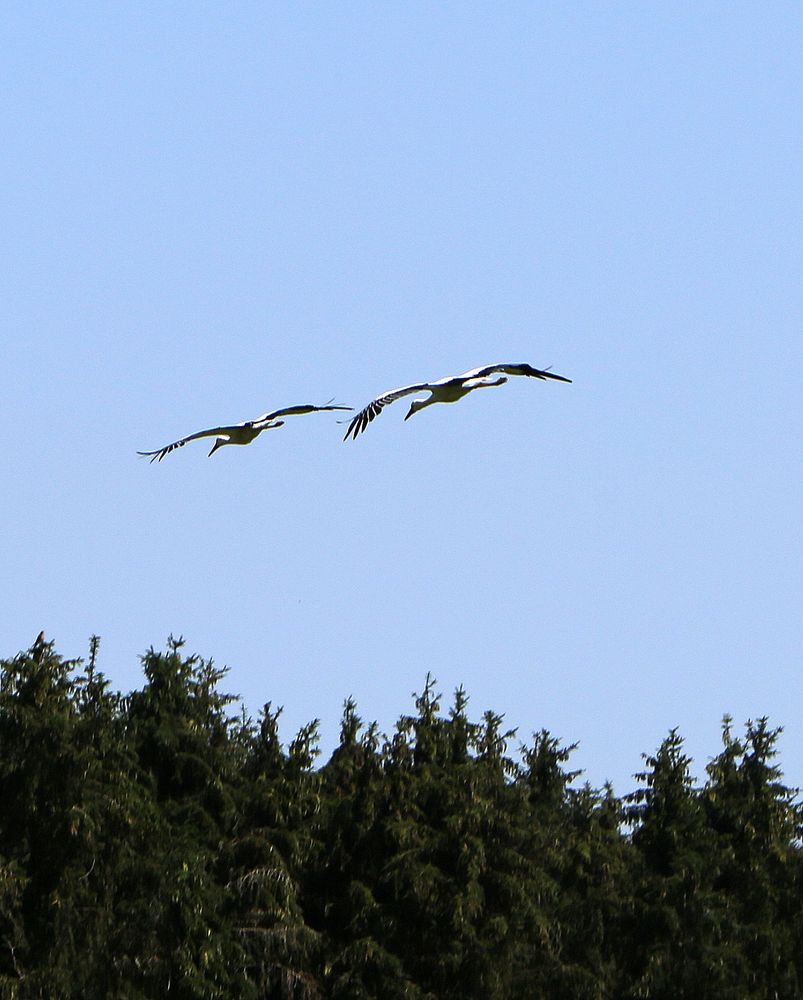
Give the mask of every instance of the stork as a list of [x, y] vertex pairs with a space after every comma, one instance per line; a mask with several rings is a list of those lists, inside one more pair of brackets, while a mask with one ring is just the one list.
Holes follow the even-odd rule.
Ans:
[[264, 414], [253, 420], [233, 425], [215, 427], [194, 433], [154, 451], [136, 453], [149, 458], [151, 462], [156, 460], [160, 461], [171, 452], [183, 446], [190, 441], [206, 437], [217, 438], [208, 454], [208, 458], [219, 448], [225, 445], [248, 445], [265, 430], [277, 428], [283, 425], [284, 421], [277, 418], [291, 415], [334, 410], [352, 410], [352, 407], [326, 404], [322, 406], [310, 404], [301, 404], [288, 407]]
[[[543, 370], [538, 370], [525, 363], [517, 364], [497, 364], [476, 368], [457, 376], [448, 376], [433, 382], [413, 384], [386, 392], [372, 401], [351, 420], [343, 440], [355, 439], [382, 410], [386, 406], [404, 396], [426, 392], [431, 393], [427, 399], [412, 401], [405, 420], [425, 407], [438, 403], [454, 403], [476, 389], [501, 385], [507, 382], [506, 375], [551, 379], [570, 383], [571, 379]], [[502, 373], [500, 378], [490, 378], [497, 373]]]

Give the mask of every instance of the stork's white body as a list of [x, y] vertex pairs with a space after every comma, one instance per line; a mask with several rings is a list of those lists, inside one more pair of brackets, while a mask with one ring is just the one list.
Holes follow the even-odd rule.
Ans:
[[[503, 363], [476, 368], [457, 376], [448, 376], [432, 382], [415, 384], [391, 390], [373, 400], [353, 418], [344, 437], [355, 439], [382, 410], [386, 406], [404, 396], [426, 392], [430, 394], [426, 399], [413, 401], [404, 420], [426, 407], [438, 403], [454, 403], [476, 389], [503, 385], [508, 381], [505, 375], [517, 375], [570, 382], [568, 378], [542, 370], [536, 369], [527, 364], [507, 364]], [[494, 373], [504, 373], [502, 377], [490, 378]]]

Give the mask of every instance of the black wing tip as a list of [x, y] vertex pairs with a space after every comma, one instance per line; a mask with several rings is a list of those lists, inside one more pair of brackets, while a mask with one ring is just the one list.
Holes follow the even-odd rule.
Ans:
[[354, 417], [350, 423], [343, 439], [344, 442], [350, 438], [356, 441], [356, 437], [364, 430], [367, 425], [367, 421], [364, 420], [364, 411], [362, 411]]
[[556, 380], [568, 383], [572, 383], [572, 380], [561, 375], [551, 372], [549, 368], [542, 370], [536, 369], [529, 365], [521, 365], [526, 370], [528, 375], [534, 376], [543, 379], [549, 379]]
[[[329, 403], [321, 405], [315, 404], [303, 404], [298, 408], [303, 412], [315, 412], [341, 410], [352, 410], [353, 407], [336, 404], [332, 404], [331, 401]], [[288, 409], [295, 409], [292, 407]]]

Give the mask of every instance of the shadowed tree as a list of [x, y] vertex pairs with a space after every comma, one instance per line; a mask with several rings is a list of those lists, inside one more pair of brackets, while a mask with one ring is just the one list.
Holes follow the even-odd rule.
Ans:
[[244, 987], [249, 986], [255, 997], [274, 997], [278, 1000], [315, 1000], [323, 995], [320, 982], [322, 972], [321, 937], [305, 923], [298, 882], [308, 869], [315, 841], [313, 829], [320, 808], [319, 777], [311, 768], [316, 755], [317, 721], [301, 729], [286, 754], [279, 739], [278, 724], [281, 709], [274, 710], [269, 702], [265, 705], [257, 727], [244, 719], [238, 734], [246, 753], [237, 795], [240, 818], [237, 829], [226, 850], [224, 867], [230, 917], [244, 955], [245, 981], [241, 995], [251, 995]]
[[683, 740], [673, 728], [654, 756], [644, 755], [647, 768], [636, 776], [644, 786], [628, 797], [627, 821], [634, 826], [633, 843], [641, 860], [635, 903], [636, 920], [631, 933], [631, 950], [626, 956], [635, 982], [634, 995], [664, 997], [730, 996], [729, 971], [733, 963], [729, 945], [732, 931], [722, 897], [716, 889], [718, 858], [717, 841], [709, 826], [703, 802], [692, 784], [689, 759], [683, 751]]
[[0, 800], [4, 805], [0, 822], [0, 850], [15, 860], [4, 888], [20, 901], [19, 915], [12, 925], [13, 971], [24, 986], [24, 996], [83, 996], [115, 993], [125, 977], [126, 933], [131, 902], [128, 892], [136, 881], [139, 894], [142, 860], [158, 827], [158, 817], [147, 792], [135, 778], [133, 757], [127, 744], [121, 697], [109, 693], [107, 680], [96, 669], [98, 640], [93, 636], [89, 663], [80, 673], [81, 661], [63, 661], [48, 642], [37, 642], [31, 651], [3, 664], [0, 697]]
[[151, 888], [151, 910], [147, 928], [148, 982], [183, 998], [228, 996], [232, 968], [240, 968], [243, 961], [239, 945], [226, 919], [225, 892], [218, 870], [219, 859], [235, 829], [237, 818], [233, 792], [242, 755], [232, 733], [234, 722], [226, 712], [234, 697], [217, 692], [217, 684], [225, 673], [197, 656], [181, 657], [182, 640], [170, 639], [165, 654], [150, 650], [142, 660], [147, 683], [142, 690], [129, 696], [128, 721], [139, 767], [150, 784], [166, 832], [153, 846], [146, 862]]
[[718, 869], [716, 886], [723, 895], [732, 928], [732, 976], [745, 998], [773, 996], [784, 1000], [799, 997], [803, 976], [803, 923], [801, 919], [801, 859], [800, 840], [803, 811], [796, 801], [797, 791], [783, 784], [780, 767], [775, 763], [777, 742], [782, 729], [770, 729], [766, 718], [747, 722], [744, 740], [733, 738], [729, 716], [723, 722], [723, 751], [707, 766], [708, 780], [703, 795], [704, 806], [717, 840]]
[[399, 956], [392, 951], [391, 915], [387, 910], [380, 884], [382, 870], [387, 858], [385, 827], [387, 816], [387, 783], [375, 724], [364, 729], [353, 700], [349, 698], [345, 703], [338, 745], [322, 772], [324, 809], [321, 818], [318, 849], [305, 894], [309, 920], [324, 932], [327, 940], [327, 971], [328, 995], [334, 998], [417, 998], [423, 996], [410, 979]]

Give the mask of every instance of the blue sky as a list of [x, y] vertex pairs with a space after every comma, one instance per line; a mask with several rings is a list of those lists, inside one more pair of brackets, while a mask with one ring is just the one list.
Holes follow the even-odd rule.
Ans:
[[[226, 684], [255, 714], [266, 700], [284, 705], [284, 738], [313, 716], [322, 718], [323, 750], [331, 750], [346, 696], [387, 732], [432, 671], [446, 699], [463, 683], [475, 716], [494, 708], [526, 739], [541, 726], [579, 747], [572, 760], [595, 786], [610, 778], [619, 794], [673, 725], [685, 736], [699, 775], [719, 746], [722, 714], [783, 724], [782, 761], [790, 784], [803, 784], [801, 467], [803, 10], [795, 3], [104, 4], [13, 4], [2, 19], [0, 314], [4, 361], [1, 656], [28, 646], [42, 627], [64, 656], [85, 655], [90, 634], [101, 634], [101, 667], [123, 692], [143, 683], [138, 656], [173, 633], [229, 671]], [[384, 390], [498, 361], [525, 361], [572, 377], [572, 386], [522, 379], [404, 421], [405, 402], [393, 405], [353, 444], [330, 413], [293, 418], [246, 448], [226, 448], [208, 460], [206, 442], [193, 443], [154, 466], [135, 456], [196, 430], [299, 402], [364, 404]]]

